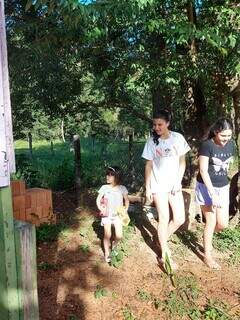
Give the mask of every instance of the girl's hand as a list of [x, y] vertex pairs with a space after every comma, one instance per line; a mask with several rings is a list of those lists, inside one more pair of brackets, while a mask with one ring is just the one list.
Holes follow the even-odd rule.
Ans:
[[150, 188], [148, 186], [146, 189], [146, 201], [152, 203], [153, 199], [153, 196]]

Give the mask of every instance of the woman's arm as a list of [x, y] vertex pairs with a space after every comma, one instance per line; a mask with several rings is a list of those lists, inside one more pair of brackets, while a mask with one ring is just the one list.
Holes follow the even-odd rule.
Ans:
[[185, 155], [181, 155], [183, 156], [180, 156], [179, 163], [179, 172], [178, 177], [180, 184], [183, 178], [186, 167], [186, 160]]
[[148, 199], [151, 203], [153, 199], [151, 190], [150, 185], [150, 180], [153, 164], [152, 160], [147, 160], [145, 166], [145, 183], [146, 191], [146, 195], [147, 201]]
[[96, 200], [96, 204], [99, 210], [101, 211], [102, 209], [101, 203], [100, 202], [103, 196], [103, 194], [99, 193]]
[[214, 193], [214, 188], [211, 181], [208, 171], [208, 168], [209, 158], [205, 156], [199, 156], [199, 165], [200, 173], [204, 183], [206, 186], [208, 190], [211, 195]]
[[129, 201], [128, 194], [124, 194], [123, 196], [124, 200], [124, 204], [126, 208], [127, 211], [129, 207]]

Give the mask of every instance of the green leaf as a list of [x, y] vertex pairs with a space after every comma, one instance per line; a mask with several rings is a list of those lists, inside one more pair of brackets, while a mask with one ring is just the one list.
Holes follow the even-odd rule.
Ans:
[[32, 5], [32, 0], [28, 0], [25, 7], [25, 11], [28, 11], [33, 4]]
[[228, 38], [229, 38], [229, 40], [231, 48], [234, 48], [236, 44], [236, 37], [231, 34], [230, 34]]

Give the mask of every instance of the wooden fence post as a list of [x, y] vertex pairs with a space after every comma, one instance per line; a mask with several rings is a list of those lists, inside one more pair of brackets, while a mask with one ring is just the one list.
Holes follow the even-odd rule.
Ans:
[[15, 248], [14, 235], [12, 203], [11, 187], [2, 187], [0, 190], [0, 257], [0, 318], [6, 320], [19, 320], [19, 302], [16, 269], [16, 263]]
[[35, 225], [28, 223], [19, 221], [15, 221], [14, 227], [15, 237], [16, 257], [18, 290], [19, 298], [19, 320], [35, 320], [39, 319], [38, 299], [37, 286], [37, 276], [36, 253], [36, 236]]
[[31, 132], [28, 133], [28, 137], [29, 149], [30, 156], [31, 158], [33, 154], [32, 141], [32, 136]]

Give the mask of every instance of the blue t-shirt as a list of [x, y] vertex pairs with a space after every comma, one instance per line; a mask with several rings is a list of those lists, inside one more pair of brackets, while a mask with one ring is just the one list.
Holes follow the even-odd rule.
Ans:
[[[228, 179], [227, 175], [230, 163], [231, 161], [232, 163], [235, 148], [232, 140], [228, 141], [226, 145], [224, 146], [217, 145], [212, 139], [210, 139], [203, 142], [200, 148], [199, 152], [199, 156], [205, 156], [209, 158], [208, 172], [213, 186], [216, 187], [222, 187], [228, 184]], [[204, 183], [200, 173], [200, 171], [197, 176], [197, 182]]]

